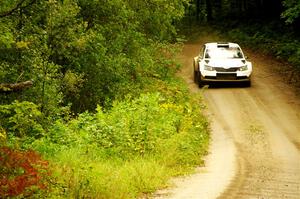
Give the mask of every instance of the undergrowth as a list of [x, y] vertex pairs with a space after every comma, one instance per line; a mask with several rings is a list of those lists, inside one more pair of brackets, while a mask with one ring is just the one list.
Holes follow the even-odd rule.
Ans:
[[40, 194], [47, 189], [48, 181], [47, 179], [50, 175], [50, 173], [47, 161], [43, 160], [39, 154], [32, 150], [25, 151], [17, 150], [12, 149], [8, 147], [0, 147], [0, 197], [3, 198], [20, 197], [18, 198], [29, 197]]
[[32, 144], [35, 149], [46, 155], [52, 154], [50, 158], [55, 163], [59, 177], [57, 189], [60, 197], [89, 198], [135, 198], [143, 194], [147, 194], [167, 185], [167, 180], [172, 176], [191, 172], [193, 167], [202, 163], [201, 156], [205, 155], [208, 139], [207, 122], [201, 114], [199, 106], [200, 101], [189, 99], [179, 103], [174, 98], [165, 96], [159, 92], [143, 94], [140, 97], [114, 103], [112, 109], [105, 113], [99, 106], [96, 113], [84, 113], [65, 125], [58, 121], [51, 130], [49, 136]]
[[[8, 146], [26, 149], [33, 149], [41, 154], [49, 163], [52, 173], [51, 177], [47, 179], [47, 191], [37, 193], [31, 197], [59, 198], [135, 198], [148, 195], [160, 188], [168, 186], [168, 179], [173, 176], [182, 175], [192, 172], [194, 167], [203, 164], [202, 156], [206, 154], [209, 136], [208, 131], [208, 122], [202, 114], [203, 107], [200, 96], [191, 96], [183, 82], [177, 79], [169, 79], [168, 81], [154, 80], [149, 88], [138, 96], [128, 96], [123, 100], [113, 102], [111, 109], [106, 109], [98, 105], [95, 113], [87, 112], [81, 114], [77, 117], [69, 120], [59, 119], [44, 132], [44, 136], [31, 139], [30, 134], [22, 133], [22, 139], [8, 133]], [[18, 118], [15, 114], [24, 115], [21, 109], [17, 114], [15, 110], [20, 102], [16, 102], [10, 106], [4, 106], [2, 110], [10, 110], [11, 118]], [[35, 125], [39, 117], [31, 117], [28, 121]], [[28, 130], [28, 122], [24, 122], [24, 128]], [[25, 108], [23, 111], [27, 112], [30, 110]]]

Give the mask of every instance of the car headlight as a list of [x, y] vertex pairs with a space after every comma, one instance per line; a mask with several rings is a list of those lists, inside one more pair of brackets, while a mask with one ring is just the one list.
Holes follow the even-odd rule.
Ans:
[[214, 68], [213, 67], [208, 65], [204, 65], [204, 70], [209, 71], [214, 71]]
[[245, 71], [248, 70], [248, 66], [246, 65], [242, 66], [241, 66], [239, 70], [241, 71]]

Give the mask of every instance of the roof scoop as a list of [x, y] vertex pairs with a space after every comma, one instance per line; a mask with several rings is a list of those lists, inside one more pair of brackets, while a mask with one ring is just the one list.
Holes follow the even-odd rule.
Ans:
[[218, 48], [229, 48], [229, 43], [227, 42], [218, 42], [217, 45]]

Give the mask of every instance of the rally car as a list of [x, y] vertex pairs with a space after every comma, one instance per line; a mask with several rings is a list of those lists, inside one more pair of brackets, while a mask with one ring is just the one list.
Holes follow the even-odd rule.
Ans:
[[194, 57], [193, 63], [194, 71], [194, 81], [201, 87], [206, 84], [209, 84], [209, 82], [225, 82], [232, 81], [245, 82], [245, 85], [249, 86], [251, 85], [252, 63], [246, 60], [242, 50], [239, 45], [235, 43], [225, 42], [216, 42], [212, 43], [207, 43], [202, 47], [198, 56]]

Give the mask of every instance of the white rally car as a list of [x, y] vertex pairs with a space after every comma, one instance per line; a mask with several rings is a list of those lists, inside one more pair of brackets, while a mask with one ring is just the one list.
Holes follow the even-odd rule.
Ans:
[[235, 43], [224, 42], [220, 43], [214, 42], [216, 43], [206, 43], [200, 51], [200, 54], [194, 58], [193, 64], [194, 68], [194, 81], [199, 84], [200, 87], [206, 83], [219, 81], [220, 82], [234, 81], [245, 82], [247, 86], [251, 86], [252, 62], [247, 61], [239, 45]]

